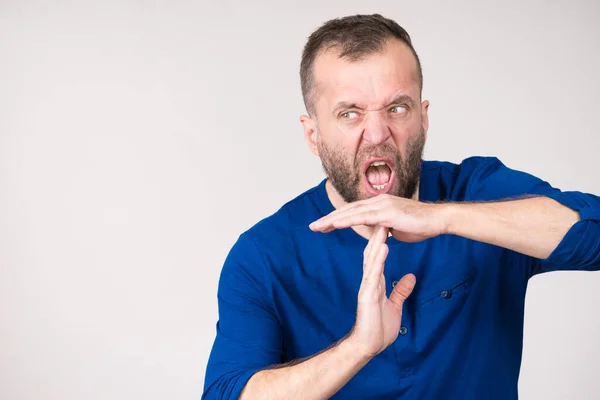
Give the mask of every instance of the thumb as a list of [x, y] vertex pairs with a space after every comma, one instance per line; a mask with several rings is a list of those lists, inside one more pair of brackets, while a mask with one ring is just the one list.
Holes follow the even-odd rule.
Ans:
[[395, 286], [390, 296], [389, 300], [401, 309], [404, 302], [412, 292], [415, 286], [416, 282], [416, 278], [414, 274], [408, 274], [403, 276], [399, 282]]

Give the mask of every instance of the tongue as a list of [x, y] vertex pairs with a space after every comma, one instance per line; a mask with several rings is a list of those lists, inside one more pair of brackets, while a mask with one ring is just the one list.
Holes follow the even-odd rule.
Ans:
[[389, 182], [390, 176], [390, 170], [387, 165], [377, 166], [378, 167], [371, 166], [367, 169], [366, 173], [366, 177], [368, 181], [371, 185], [381, 185]]

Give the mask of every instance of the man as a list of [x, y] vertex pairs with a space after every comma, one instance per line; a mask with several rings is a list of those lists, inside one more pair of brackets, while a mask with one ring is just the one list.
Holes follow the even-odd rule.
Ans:
[[530, 276], [554, 270], [600, 270], [600, 198], [579, 192], [562, 192], [534, 176], [507, 168], [497, 158], [471, 157], [459, 164], [421, 160], [428, 127], [428, 102], [421, 99], [422, 77], [420, 62], [407, 33], [394, 22], [379, 15], [349, 17], [327, 22], [309, 37], [301, 62], [302, 91], [308, 114], [300, 118], [310, 150], [321, 158], [327, 178], [242, 234], [231, 250], [223, 267], [218, 289], [219, 319], [216, 337], [206, 372], [204, 399], [516, 399], [521, 356], [525, 292]]

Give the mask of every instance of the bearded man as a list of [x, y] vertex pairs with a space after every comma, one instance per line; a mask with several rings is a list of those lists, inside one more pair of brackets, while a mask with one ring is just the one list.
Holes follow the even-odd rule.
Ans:
[[528, 281], [535, 274], [558, 270], [599, 270], [600, 261], [600, 199], [592, 194], [562, 191], [529, 174], [508, 168], [494, 157], [469, 157], [459, 164], [421, 159], [428, 129], [428, 101], [421, 99], [423, 80], [420, 61], [407, 32], [395, 22], [379, 15], [359, 15], [328, 21], [310, 36], [303, 52], [300, 70], [302, 91], [307, 112], [300, 119], [308, 146], [321, 160], [327, 178], [239, 236], [223, 265], [218, 288], [219, 322], [207, 369], [203, 399], [425, 399], [498, 400], [516, 399], [522, 348], [525, 293]]

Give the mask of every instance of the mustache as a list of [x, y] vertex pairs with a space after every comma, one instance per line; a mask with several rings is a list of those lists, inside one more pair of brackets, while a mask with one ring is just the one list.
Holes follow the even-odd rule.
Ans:
[[390, 158], [396, 161], [398, 166], [400, 165], [401, 157], [399, 151], [395, 147], [388, 143], [380, 145], [371, 145], [367, 147], [360, 149], [358, 153], [354, 163], [355, 168], [360, 168], [360, 167], [364, 161], [370, 158]]

